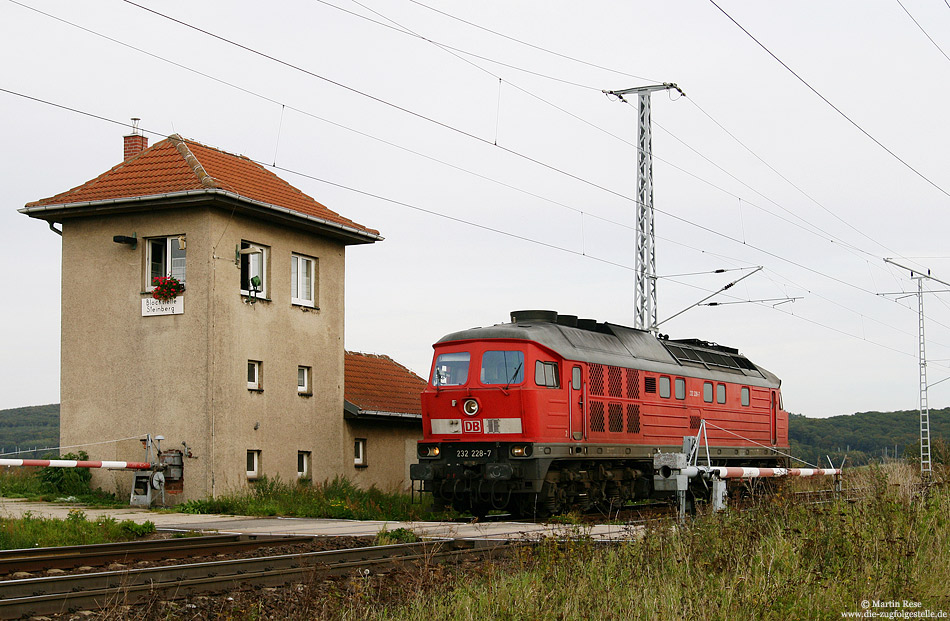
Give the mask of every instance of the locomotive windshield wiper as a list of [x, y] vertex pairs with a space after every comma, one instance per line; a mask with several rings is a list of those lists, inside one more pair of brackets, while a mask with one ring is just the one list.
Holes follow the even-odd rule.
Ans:
[[506, 392], [510, 385], [515, 379], [523, 366], [523, 362], [520, 362], [512, 375], [509, 379], [505, 387]]

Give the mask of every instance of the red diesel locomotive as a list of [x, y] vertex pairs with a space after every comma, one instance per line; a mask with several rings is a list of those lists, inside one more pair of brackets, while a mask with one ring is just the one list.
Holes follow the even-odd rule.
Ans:
[[653, 455], [657, 452], [681, 452], [684, 436], [696, 436], [701, 420], [706, 420], [711, 465], [788, 467], [787, 460], [772, 449], [788, 452], [788, 414], [781, 408], [780, 379], [730, 348], [694, 339], [673, 340], [646, 331], [545, 311], [513, 311], [510, 323], [466, 330], [447, 335], [434, 345], [434, 358], [428, 384], [422, 395], [424, 439], [418, 443], [419, 463], [410, 466], [410, 476], [438, 501], [478, 515], [495, 508], [523, 515], [544, 515], [573, 508], [610, 507], [653, 495]]

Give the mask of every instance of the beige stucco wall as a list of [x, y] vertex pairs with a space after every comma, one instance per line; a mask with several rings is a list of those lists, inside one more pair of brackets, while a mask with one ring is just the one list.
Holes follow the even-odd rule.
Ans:
[[[422, 438], [421, 424], [394, 423], [346, 419], [347, 445], [347, 460], [345, 476], [362, 488], [376, 487], [387, 492], [406, 492], [410, 489], [409, 464], [417, 462], [416, 451], [417, 441]], [[365, 467], [355, 467], [354, 462], [354, 441], [359, 438], [366, 439]]]
[[[185, 459], [185, 492], [174, 501], [225, 493], [246, 486], [246, 450], [260, 450], [262, 474], [296, 480], [297, 450], [312, 451], [315, 480], [345, 474], [343, 403], [343, 314], [344, 246], [332, 240], [206, 206], [68, 220], [63, 225], [61, 445], [83, 445], [93, 459], [144, 460], [145, 454], [137, 440], [115, 441], [149, 433], [165, 436], [163, 448], [181, 448], [184, 441], [194, 457]], [[186, 235], [187, 286], [183, 315], [142, 317], [141, 306], [145, 284], [145, 237]], [[270, 300], [248, 305], [240, 294], [240, 271], [235, 264], [235, 247], [242, 239], [268, 247], [267, 290]], [[291, 252], [318, 258], [317, 309], [305, 309], [290, 303]], [[94, 484], [128, 495], [133, 477], [129, 472], [95, 472]], [[263, 393], [247, 391], [246, 376], [247, 360], [263, 361]], [[298, 364], [312, 367], [313, 396], [299, 396], [296, 381]], [[136, 249], [112, 242], [112, 236], [134, 234], [141, 240]]]

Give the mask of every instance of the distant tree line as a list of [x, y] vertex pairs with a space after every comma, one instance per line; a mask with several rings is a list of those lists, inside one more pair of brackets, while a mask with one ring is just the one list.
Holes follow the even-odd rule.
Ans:
[[[58, 403], [49, 405], [33, 406], [4, 410], [0, 410], [0, 452], [11, 458], [39, 458], [49, 451], [41, 449], [59, 446], [59, 421], [60, 407]], [[21, 453], [13, 455], [19, 449]], [[39, 449], [33, 453], [34, 448]]]
[[[826, 455], [831, 456], [836, 466], [847, 453], [847, 464], [860, 465], [884, 458], [900, 457], [919, 461], [919, 412], [915, 410], [890, 412], [863, 412], [826, 418], [810, 418], [795, 414], [790, 414], [789, 431], [792, 454], [813, 463], [820, 459], [823, 466], [827, 466]], [[930, 427], [933, 461], [942, 461], [946, 459], [947, 442], [950, 438], [950, 408], [930, 410]]]

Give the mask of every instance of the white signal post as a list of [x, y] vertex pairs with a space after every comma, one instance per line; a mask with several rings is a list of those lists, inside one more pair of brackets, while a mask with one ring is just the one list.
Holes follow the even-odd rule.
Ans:
[[636, 93], [639, 97], [638, 170], [636, 265], [636, 277], [634, 301], [635, 322], [633, 326], [639, 329], [657, 331], [656, 269], [653, 206], [652, 142], [650, 95], [654, 91], [675, 90], [685, 97], [684, 93], [674, 82], [638, 87], [615, 91], [604, 91], [607, 95], [612, 95], [627, 103], [623, 96]]
[[918, 270], [901, 264], [889, 258], [884, 258], [885, 262], [910, 271], [910, 277], [917, 281], [919, 344], [919, 391], [921, 479], [926, 483], [932, 479], [932, 471], [927, 374], [927, 363], [925, 351], [925, 333], [924, 296], [923, 282], [926, 278], [950, 287], [949, 283], [932, 276], [929, 269], [925, 275]]

